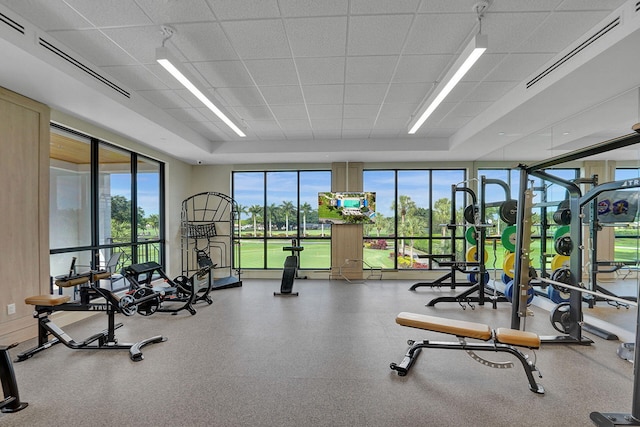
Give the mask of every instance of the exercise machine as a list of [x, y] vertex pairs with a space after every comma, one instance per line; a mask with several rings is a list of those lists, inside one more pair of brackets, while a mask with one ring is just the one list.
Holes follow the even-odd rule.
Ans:
[[14, 370], [9, 354], [9, 349], [16, 347], [19, 343], [14, 343], [8, 346], [0, 346], [0, 379], [2, 386], [4, 397], [4, 399], [0, 401], [0, 411], [4, 413], [10, 413], [17, 412], [27, 407], [29, 403], [20, 401], [19, 392]]
[[[536, 394], [544, 394], [544, 388], [535, 381], [533, 372], [538, 371], [538, 377], [542, 375], [529, 358], [516, 347], [525, 347], [531, 349], [537, 349], [540, 345], [540, 339], [538, 334], [505, 328], [491, 329], [488, 325], [471, 322], [454, 320], [414, 313], [402, 312], [396, 318], [396, 323], [403, 326], [454, 335], [458, 338], [458, 342], [446, 342], [425, 340], [421, 341], [408, 340], [409, 347], [401, 364], [391, 363], [390, 368], [397, 372], [399, 376], [405, 376], [415, 362], [423, 348], [458, 350], [464, 350], [476, 361], [488, 367], [503, 369], [513, 367], [513, 362], [495, 362], [484, 359], [474, 352], [478, 351], [505, 352], [514, 356], [521, 362], [529, 382], [529, 389]], [[483, 343], [467, 342], [468, 338], [488, 341]]]
[[[147, 315], [154, 314], [159, 304], [159, 297], [157, 293], [142, 289], [120, 297], [111, 291], [97, 286], [99, 280], [108, 278], [110, 273], [105, 271], [91, 271], [87, 273], [56, 277], [55, 285], [62, 288], [73, 287], [79, 287], [79, 299], [70, 303], [70, 295], [39, 295], [26, 298], [25, 303], [35, 306], [34, 318], [38, 319], [38, 345], [33, 348], [17, 355], [16, 363], [30, 358], [40, 352], [60, 343], [71, 349], [103, 350], [124, 349], [129, 350], [131, 361], [143, 361], [142, 347], [148, 344], [163, 342], [168, 338], [159, 335], [134, 343], [120, 343], [115, 336], [115, 330], [124, 325], [115, 321], [115, 315], [119, 313], [129, 317], [137, 312]], [[76, 341], [52, 321], [49, 316], [58, 311], [84, 311], [91, 312], [102, 311], [107, 313], [108, 319], [108, 325], [106, 329], [90, 336], [82, 341]]]
[[201, 269], [190, 277], [180, 276], [173, 280], [169, 278], [160, 265], [156, 262], [148, 262], [130, 265], [124, 269], [125, 278], [129, 281], [131, 291], [146, 289], [158, 294], [160, 303], [156, 311], [169, 312], [174, 315], [183, 310], [187, 310], [191, 315], [195, 315], [196, 311], [193, 306], [199, 298], [211, 304], [212, 302], [208, 295], [211, 289], [211, 282], [200, 297], [195, 287], [195, 278], [203, 279], [209, 274], [213, 264], [206, 255], [200, 255]]
[[292, 246], [287, 246], [283, 247], [283, 251], [290, 251], [291, 255], [287, 256], [284, 263], [283, 276], [282, 276], [280, 292], [274, 292], [274, 296], [299, 296], [298, 292], [292, 292], [294, 281], [294, 279], [306, 279], [306, 276], [302, 277], [298, 276], [299, 262], [299, 253], [305, 249], [303, 247], [298, 245], [297, 239], [291, 239]]

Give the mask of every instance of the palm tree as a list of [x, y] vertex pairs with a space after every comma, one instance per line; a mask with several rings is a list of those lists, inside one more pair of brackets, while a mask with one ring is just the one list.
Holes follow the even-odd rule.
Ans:
[[295, 208], [292, 202], [290, 201], [283, 201], [281, 206], [280, 207], [280, 208], [285, 215], [285, 236], [289, 237], [288, 236], [289, 226], [289, 215], [295, 213]]
[[[411, 197], [406, 195], [399, 195], [398, 199], [399, 207], [400, 218], [401, 222], [400, 227], [401, 232], [400, 235], [403, 236], [407, 235], [405, 228], [405, 223], [407, 216], [411, 214], [416, 208], [415, 202], [411, 200]], [[401, 241], [402, 254], [404, 255], [405, 251], [405, 241], [403, 237]], [[392, 206], [393, 209], [395, 206]]]
[[251, 213], [253, 221], [253, 231], [254, 229], [253, 236], [256, 237], [257, 235], [257, 218], [259, 214], [263, 212], [263, 207], [260, 205], [253, 205], [248, 208], [247, 209], [249, 213]]
[[441, 227], [441, 231], [442, 237], [446, 235], [447, 228], [446, 224], [450, 223], [451, 209], [451, 200], [448, 198], [440, 198], [434, 202], [433, 209], [433, 219], [434, 225], [438, 223]]
[[311, 213], [313, 209], [309, 203], [305, 202], [300, 207], [301, 212], [302, 210], [303, 218], [303, 235], [306, 236], [306, 218], [307, 214]]
[[236, 203], [236, 207], [238, 214], [238, 234], [241, 235], [242, 227], [242, 219], [241, 217], [243, 213], [247, 213], [247, 206]]
[[273, 219], [277, 216], [279, 209], [273, 202], [272, 204], [271, 204], [267, 207], [268, 223], [269, 221], [268, 228], [269, 237], [272, 237]]

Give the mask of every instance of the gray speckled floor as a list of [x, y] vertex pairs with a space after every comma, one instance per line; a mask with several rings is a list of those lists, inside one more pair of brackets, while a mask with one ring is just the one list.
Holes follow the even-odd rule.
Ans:
[[[594, 345], [544, 345], [536, 354], [546, 395], [530, 393], [524, 371], [517, 363], [515, 369], [499, 370], [477, 364], [462, 351], [426, 349], [405, 378], [388, 369], [390, 362], [401, 362], [407, 339], [434, 339], [455, 341], [455, 337], [397, 326], [393, 320], [400, 310], [509, 327], [511, 307], [503, 302], [496, 310], [486, 306], [463, 310], [455, 302], [426, 307], [428, 300], [451, 291], [421, 288], [416, 292], [407, 291], [412, 282], [384, 280], [350, 284], [342, 281], [300, 280], [294, 283], [300, 297], [273, 297], [280, 284], [278, 280], [245, 280], [243, 287], [213, 292], [213, 305], [199, 303], [196, 314], [117, 317], [125, 326], [117, 330], [119, 341], [134, 341], [161, 333], [169, 338], [167, 342], [143, 347], [144, 361], [132, 362], [126, 350], [101, 351], [71, 350], [59, 344], [23, 362], [14, 364], [22, 400], [29, 402], [29, 407], [18, 413], [0, 415], [1, 426], [110, 426], [114, 425], [183, 426], [568, 426], [590, 425], [590, 411], [630, 412], [632, 396], [632, 365], [616, 357], [617, 342], [593, 337]], [[72, 337], [80, 339], [106, 328], [106, 316], [99, 316], [65, 328]], [[543, 335], [556, 335], [548, 319], [548, 312], [533, 305], [534, 317], [527, 318], [527, 329]], [[481, 353], [485, 358], [497, 361], [512, 357], [501, 353]], [[12, 356], [35, 345], [34, 339], [11, 350]]]

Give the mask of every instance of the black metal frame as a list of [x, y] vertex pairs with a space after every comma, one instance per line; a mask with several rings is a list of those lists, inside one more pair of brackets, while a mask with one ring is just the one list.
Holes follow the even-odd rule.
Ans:
[[[16, 363], [27, 360], [37, 353], [47, 349], [58, 343], [62, 343], [70, 349], [105, 350], [122, 349], [129, 349], [130, 357], [133, 361], [140, 361], [144, 359], [140, 347], [153, 343], [163, 342], [168, 339], [160, 335], [132, 343], [119, 343], [115, 335], [115, 330], [123, 326], [123, 323], [115, 323], [115, 314], [122, 312], [117, 296], [109, 290], [94, 285], [99, 279], [94, 280], [93, 271], [87, 278], [87, 283], [80, 286], [80, 300], [51, 306], [41, 305], [35, 305], [34, 318], [38, 318], [38, 345], [33, 348], [17, 355]], [[107, 328], [81, 341], [75, 341], [48, 317], [56, 311], [99, 311], [107, 313], [108, 321]], [[132, 302], [136, 305], [157, 297], [157, 295], [152, 296]], [[90, 302], [97, 298], [103, 298], [105, 302]]]
[[0, 346], [0, 377], [4, 398], [0, 403], [0, 411], [4, 413], [11, 413], [20, 411], [28, 406], [28, 402], [21, 402], [17, 383], [12, 363], [9, 354], [9, 349], [16, 347], [19, 343], [14, 343], [8, 346]]
[[529, 384], [529, 389], [536, 394], [544, 394], [544, 388], [535, 382], [533, 372], [538, 371], [534, 364], [519, 350], [511, 345], [500, 343], [495, 341], [488, 343], [469, 343], [465, 341], [463, 337], [459, 337], [460, 342], [446, 342], [425, 340], [416, 342], [410, 340], [408, 343], [410, 346], [405, 355], [403, 360], [399, 364], [393, 363], [389, 364], [391, 369], [397, 371], [399, 376], [405, 376], [413, 365], [423, 348], [430, 348], [456, 350], [463, 350], [469, 352], [479, 351], [506, 352], [515, 356], [521, 363], [525, 371]]

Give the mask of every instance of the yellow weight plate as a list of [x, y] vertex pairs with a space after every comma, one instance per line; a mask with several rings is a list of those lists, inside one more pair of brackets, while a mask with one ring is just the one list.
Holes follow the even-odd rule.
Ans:
[[552, 271], [554, 271], [564, 266], [569, 263], [570, 259], [570, 257], [557, 254], [552, 258], [551, 263], [551, 267]]
[[503, 271], [508, 277], [512, 278], [514, 277], [515, 259], [515, 255], [514, 253], [510, 253], [504, 258], [503, 265]]
[[[467, 262], [478, 262], [477, 255], [477, 246], [473, 246], [468, 249], [466, 253], [465, 258]], [[485, 248], [484, 253], [484, 258], [485, 262], [488, 260], [489, 254], [487, 250]]]

